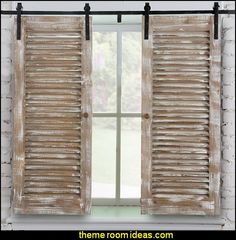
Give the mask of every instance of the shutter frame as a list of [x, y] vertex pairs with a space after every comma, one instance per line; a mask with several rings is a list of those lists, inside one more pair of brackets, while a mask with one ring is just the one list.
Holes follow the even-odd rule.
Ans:
[[[92, 119], [91, 96], [91, 41], [85, 41], [85, 36], [84, 17], [37, 16], [29, 17], [22, 17], [22, 39], [15, 42], [15, 60], [14, 64], [15, 72], [15, 85], [14, 89], [15, 93], [14, 103], [13, 148], [13, 209], [16, 214], [65, 214], [72, 215], [89, 214], [91, 207], [91, 123]], [[29, 30], [32, 25], [37, 29], [39, 22], [43, 23], [40, 27], [40, 31], [49, 31], [50, 26], [53, 30], [65, 32], [78, 26], [81, 31], [81, 40], [77, 40], [78, 44], [82, 44], [81, 63], [81, 100], [81, 111], [80, 115], [81, 127], [81, 133], [80, 137], [81, 143], [81, 157], [73, 168], [79, 174], [77, 164], [81, 165], [80, 175], [79, 179], [80, 183], [80, 195], [75, 194], [70, 196], [63, 194], [54, 195], [50, 192], [50, 197], [38, 194], [28, 195], [24, 194], [24, 187], [26, 187], [24, 180], [25, 166], [27, 167], [25, 151], [25, 133], [27, 125], [25, 121], [26, 101], [25, 95], [26, 93], [26, 85], [25, 67], [26, 61], [24, 58], [26, 46], [26, 26]], [[83, 117], [83, 113], [87, 113], [88, 117]], [[53, 191], [55, 183], [51, 186]], [[63, 69], [63, 64], [58, 67]], [[54, 83], [58, 84], [61, 82], [55, 81]], [[66, 91], [63, 87], [61, 92]], [[76, 122], [78, 128], [80, 123]], [[65, 153], [68, 149], [64, 148]], [[54, 42], [51, 46], [55, 46]], [[62, 57], [66, 57], [65, 53]], [[48, 101], [46, 99], [42, 101]], [[63, 84], [68, 84], [64, 82]], [[16, 18], [15, 25], [16, 27]]]
[[[212, 16], [151, 16], [150, 19], [149, 32], [149, 36], [148, 40], [143, 40], [142, 79], [143, 77], [142, 86], [142, 159], [141, 164], [142, 168], [141, 173], [142, 178], [141, 193], [141, 214], [171, 214], [194, 215], [218, 215], [220, 212], [220, 198], [219, 194], [220, 186], [220, 145], [220, 108], [220, 95], [220, 40], [214, 40], [214, 21]], [[152, 83], [154, 42], [153, 35], [153, 28], [155, 25], [161, 29], [166, 21], [168, 21], [182, 24], [183, 22], [193, 24], [203, 21], [203, 22], [207, 19], [209, 21], [210, 47], [209, 85], [210, 89], [209, 96], [209, 194], [207, 199], [198, 195], [190, 197], [178, 195], [178, 198], [172, 197], [154, 198], [152, 192], [152, 135], [153, 137], [152, 128], [153, 113], [152, 110], [153, 88]], [[145, 118], [145, 114], [149, 114], [150, 118]], [[143, 25], [142, 30], [144, 27], [144, 17], [143, 20]], [[161, 53], [165, 55], [165, 50]], [[174, 36], [172, 41], [175, 41]], [[205, 26], [201, 26], [200, 29]]]

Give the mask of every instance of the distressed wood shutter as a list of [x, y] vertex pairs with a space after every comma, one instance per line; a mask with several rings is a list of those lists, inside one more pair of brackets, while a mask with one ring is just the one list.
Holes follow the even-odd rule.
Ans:
[[150, 18], [149, 40], [143, 40], [143, 68], [142, 103], [142, 181], [141, 206], [143, 214], [175, 214], [212, 215], [219, 214], [220, 158], [220, 49], [219, 40], [214, 40], [214, 30], [213, 17], [209, 16], [154, 16]]
[[84, 17], [37, 16], [39, 17], [22, 17], [22, 31], [21, 40], [15, 42], [15, 88], [14, 123], [14, 148], [13, 171], [13, 184], [14, 188], [13, 207], [15, 213], [22, 214], [84, 214], [90, 212], [90, 188], [91, 133], [91, 82], [90, 78], [91, 66], [91, 41], [85, 41]]

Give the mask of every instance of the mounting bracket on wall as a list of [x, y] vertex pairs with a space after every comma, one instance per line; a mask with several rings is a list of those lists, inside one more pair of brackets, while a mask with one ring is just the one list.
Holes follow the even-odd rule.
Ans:
[[17, 9], [16, 7], [17, 13], [17, 27], [16, 32], [17, 30], [16, 36], [17, 34], [17, 40], [21, 40], [21, 18], [22, 10], [23, 6], [22, 8], [22, 3], [17, 3]]
[[144, 11], [90, 11], [90, 7], [88, 3], [85, 4], [84, 11], [22, 11], [22, 4], [18, 2], [17, 6], [16, 11], [1, 10], [1, 14], [12, 15], [17, 15], [17, 40], [21, 40], [21, 15], [85, 15], [85, 36], [86, 40], [90, 40], [90, 30], [89, 15], [117, 15], [117, 22], [120, 23], [122, 15], [144, 15], [144, 39], [148, 39], [149, 31], [149, 15], [174, 15], [179, 14], [177, 15], [189, 14], [193, 15], [194, 14], [214, 14], [214, 39], [218, 39], [218, 20], [219, 22], [218, 15], [221, 14], [235, 14], [235, 10], [219, 10], [219, 5], [216, 1], [212, 10], [181, 10], [159, 11], [151, 11], [151, 8], [148, 2], [144, 5]]

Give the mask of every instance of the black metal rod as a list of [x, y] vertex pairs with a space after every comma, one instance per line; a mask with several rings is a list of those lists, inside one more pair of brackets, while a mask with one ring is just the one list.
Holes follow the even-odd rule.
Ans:
[[218, 39], [218, 18], [219, 6], [218, 2], [215, 2], [214, 5], [213, 9], [214, 13], [214, 39]]
[[23, 4], [19, 3], [17, 5], [16, 11], [17, 9], [17, 30], [16, 28], [17, 34], [16, 32], [17, 36], [17, 40], [20, 40], [21, 38], [21, 17], [22, 5]]
[[149, 15], [151, 7], [150, 7], [149, 3], [145, 3], [145, 7], [144, 8], [145, 12], [144, 17], [145, 15], [144, 22], [144, 39], [148, 40], [146, 39], [148, 39], [149, 31]]
[[[214, 14], [214, 10], [171, 10], [169, 11], [151, 11], [150, 10], [149, 15], [153, 15], [182, 14]], [[85, 15], [84, 11], [21, 11], [21, 15]], [[89, 15], [116, 15], [120, 13], [120, 14], [125, 15], [143, 15], [146, 13], [143, 11], [90, 11]], [[1, 14], [6, 15], [17, 15], [17, 11], [11, 10], [1, 10]], [[235, 10], [220, 10], [219, 9], [218, 14], [235, 14]]]
[[89, 34], [90, 32], [89, 21], [90, 7], [88, 3], [86, 3], [84, 8], [85, 12], [85, 30], [86, 40], [90, 40], [90, 34]]

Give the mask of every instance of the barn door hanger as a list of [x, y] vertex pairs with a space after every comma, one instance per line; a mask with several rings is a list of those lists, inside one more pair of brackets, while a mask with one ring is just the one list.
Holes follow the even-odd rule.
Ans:
[[17, 34], [17, 40], [21, 40], [21, 17], [23, 6], [22, 8], [22, 3], [17, 3], [17, 9], [16, 7], [17, 13], [17, 27], [16, 32], [17, 30], [16, 36]]
[[[144, 12], [144, 39], [146, 40], [148, 39], [149, 31], [149, 17], [151, 8], [149, 4], [150, 3], [145, 3]], [[218, 2], [214, 2], [213, 10], [214, 18], [214, 39], [218, 40], [218, 22], [219, 8], [219, 4]], [[158, 14], [158, 12], [156, 11], [152, 12], [150, 13], [152, 14]], [[175, 12], [171, 11], [169, 13], [170, 14]], [[167, 12], [166, 10], [165, 14], [168, 14], [168, 10]], [[191, 11], [189, 11], [189, 14], [191, 14]], [[179, 12], [177, 11], [175, 13], [176, 14]], [[178, 13], [181, 14], [181, 13], [182, 12]], [[186, 12], [187, 14], [187, 11]], [[161, 12], [160, 13], [161, 15]]]
[[214, 16], [214, 39], [218, 39], [218, 20], [219, 6], [218, 2], [214, 2], [213, 10]]
[[90, 7], [89, 3], [86, 3], [84, 8], [85, 14], [85, 36], [86, 40], [90, 40], [90, 28], [89, 21]]
[[149, 37], [149, 15], [165, 15], [180, 14], [178, 15], [187, 14], [214, 14], [214, 39], [218, 39], [218, 31], [219, 33], [218, 27], [219, 27], [218, 23], [219, 19], [218, 18], [219, 14], [235, 14], [235, 10], [219, 10], [219, 6], [218, 2], [215, 2], [212, 10], [178, 10], [156, 11], [157, 10], [151, 11], [150, 3], [146, 2], [144, 7], [144, 11], [90, 11], [89, 3], [86, 3], [84, 7], [84, 11], [23, 11], [22, 3], [17, 3], [16, 11], [9, 11], [1, 10], [1, 14], [8, 14], [13, 15], [11, 14], [17, 15], [17, 40], [21, 40], [21, 16], [24, 15], [85, 15], [85, 39], [90, 41], [90, 26], [89, 15], [107, 15], [105, 14], [113, 15], [117, 15], [117, 21], [119, 24], [122, 20], [122, 15], [144, 15], [144, 38], [146, 41]]
[[145, 3], [144, 10], [144, 38], [145, 40], [148, 39], [149, 31], [149, 16], [151, 8], [149, 4], [150, 3]]

